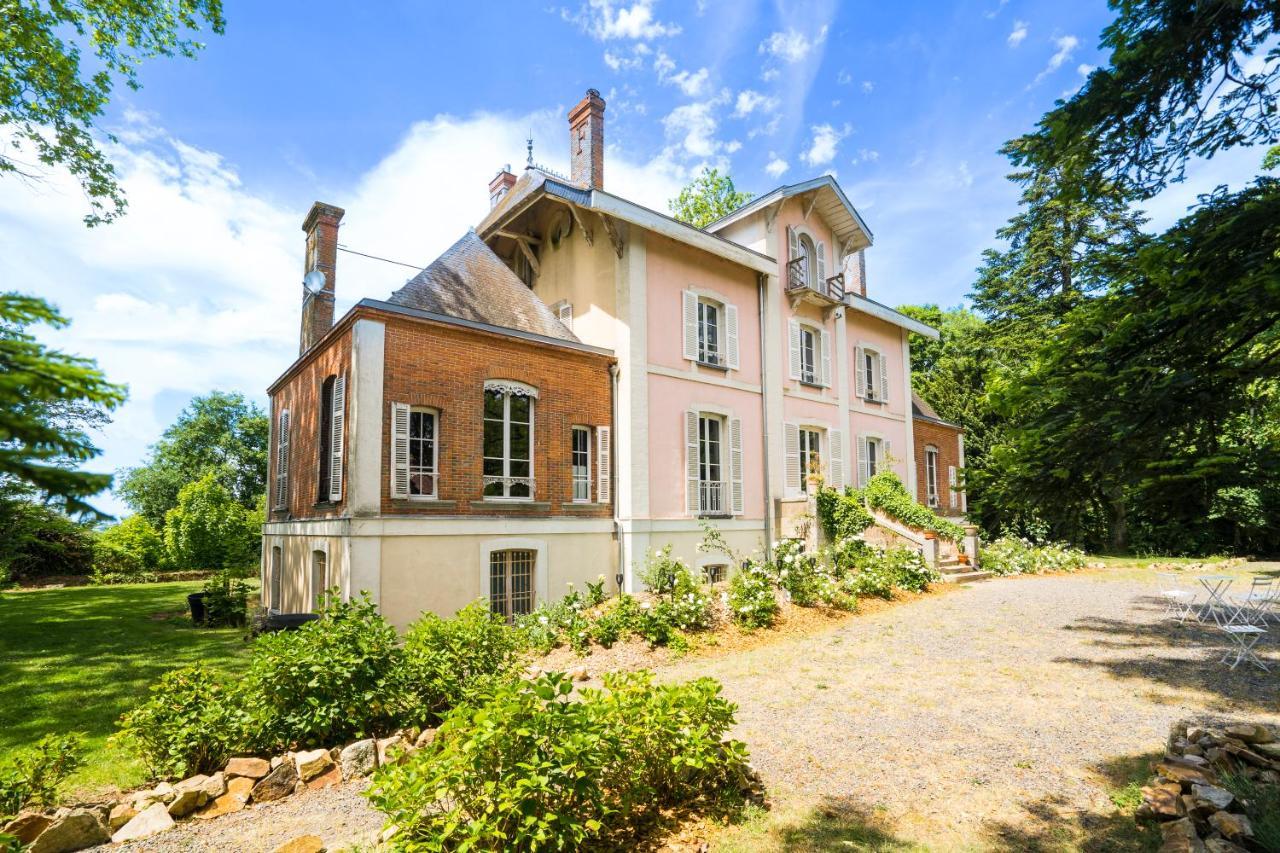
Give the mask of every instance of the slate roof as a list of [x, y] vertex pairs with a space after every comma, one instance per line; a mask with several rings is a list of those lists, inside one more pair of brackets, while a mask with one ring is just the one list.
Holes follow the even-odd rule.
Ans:
[[927, 420], [942, 425], [960, 429], [958, 425], [946, 421], [940, 418], [934, 409], [915, 392], [913, 391], [911, 397], [913, 418]]
[[576, 343], [580, 340], [557, 319], [554, 312], [534, 294], [478, 236], [474, 231], [469, 231], [433, 262], [391, 295], [388, 302], [401, 306]]

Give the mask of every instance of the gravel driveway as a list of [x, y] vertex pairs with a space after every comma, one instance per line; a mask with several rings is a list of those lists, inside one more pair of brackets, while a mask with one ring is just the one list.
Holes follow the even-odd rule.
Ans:
[[[1209, 630], [1164, 619], [1150, 573], [1123, 570], [1066, 576], [996, 579], [836, 623], [832, 628], [718, 658], [693, 657], [660, 667], [660, 679], [671, 680], [710, 675], [740, 707], [737, 736], [745, 741], [777, 807], [850, 815], [884, 830], [878, 841], [855, 849], [901, 850], [915, 841], [932, 849], [1036, 849], [1071, 826], [1085, 829], [1116, 819], [1105, 777], [1121, 774], [1139, 758], [1161, 748], [1169, 725], [1179, 718], [1279, 721], [1276, 677], [1242, 666], [1233, 673], [1218, 664], [1222, 646]], [[382, 821], [349, 786], [306, 794], [202, 825], [188, 824], [130, 850], [268, 850], [296, 835], [315, 832], [335, 847], [375, 837]], [[1280, 652], [1272, 641], [1262, 655], [1280, 667]], [[1278, 566], [1254, 564], [1244, 571], [1276, 570]]]

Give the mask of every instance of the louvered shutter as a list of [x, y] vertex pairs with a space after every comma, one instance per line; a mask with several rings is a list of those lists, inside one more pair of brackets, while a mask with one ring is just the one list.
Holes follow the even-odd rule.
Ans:
[[698, 360], [698, 299], [694, 292], [687, 290], [682, 292], [683, 336], [683, 354], [685, 359], [692, 360]]
[[799, 257], [799, 239], [796, 231], [792, 226], [787, 226], [788, 248], [788, 254], [787, 261], [789, 263]]
[[878, 358], [879, 364], [880, 386], [877, 397], [882, 401], [888, 401], [889, 397], [888, 364], [887, 356], [881, 354]]
[[329, 500], [335, 502], [341, 501], [342, 495], [345, 436], [345, 374], [335, 377], [332, 394], [330, 460]]
[[571, 303], [565, 302], [560, 304], [558, 311], [558, 318], [563, 325], [572, 330], [573, 316], [573, 309]]
[[855, 377], [855, 396], [861, 398], [865, 398], [867, 393], [865, 378], [865, 349], [858, 345], [855, 349], [855, 365], [854, 369]]
[[955, 508], [957, 501], [957, 470], [955, 466], [948, 466], [948, 482], [949, 486], [948, 493], [949, 495], [948, 504], [950, 508]]
[[882, 461], [881, 466], [881, 470], [890, 470], [891, 448], [891, 442], [884, 438], [880, 443]]
[[279, 415], [277, 430], [277, 449], [276, 496], [275, 505], [277, 509], [288, 507], [288, 480], [290, 433], [290, 422], [291, 418], [289, 409], [283, 409]]
[[409, 434], [410, 408], [407, 404], [391, 403], [392, 422], [390, 484], [392, 498], [409, 498]]
[[792, 423], [785, 423], [784, 428], [785, 482], [786, 490], [793, 493], [798, 493], [802, 487], [802, 471], [799, 442], [799, 430], [797, 425]]
[[744, 511], [743, 474], [742, 426], [740, 418], [731, 418], [730, 423], [730, 469], [732, 512], [741, 515]]
[[859, 435], [857, 440], [858, 446], [858, 487], [862, 488], [866, 486], [869, 479], [868, 446], [868, 437]]
[[725, 334], [727, 354], [727, 366], [731, 369], [739, 369], [739, 331], [738, 310], [735, 305], [725, 305]]
[[816, 248], [816, 259], [817, 281], [814, 285], [819, 289], [825, 291], [826, 273], [825, 243], [818, 242]]
[[832, 384], [831, 367], [831, 359], [830, 334], [824, 329], [820, 333], [821, 379], [821, 384], [828, 387]]
[[611, 428], [607, 426], [597, 426], [595, 429], [596, 433], [597, 453], [597, 503], [608, 503], [611, 498]]
[[832, 487], [838, 490], [843, 488], [845, 481], [845, 470], [843, 452], [843, 441], [842, 430], [830, 430], [827, 435], [830, 446], [830, 483]]
[[801, 354], [800, 325], [798, 319], [792, 318], [789, 322], [789, 368], [790, 378], [794, 380], [800, 379], [801, 373]]
[[686, 509], [691, 514], [696, 514], [700, 509], [699, 490], [699, 416], [697, 411], [689, 410], [684, 413], [685, 425], [686, 465]]

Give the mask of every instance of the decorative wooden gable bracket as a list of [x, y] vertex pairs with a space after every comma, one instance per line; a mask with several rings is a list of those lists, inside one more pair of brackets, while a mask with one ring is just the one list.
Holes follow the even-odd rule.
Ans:
[[811, 193], [803, 214], [803, 220], [807, 223], [812, 212], [816, 204], [817, 198], [817, 193]]
[[575, 223], [583, 235], [589, 247], [594, 245], [594, 235], [592, 230], [586, 227], [585, 223], [581, 217], [578, 206], [562, 199], [549, 195], [547, 197], [569, 208]]
[[623, 255], [623, 242], [615, 224], [609, 216], [601, 212], [599, 214], [600, 218], [612, 244], [618, 258], [621, 259]]
[[776, 218], [784, 202], [780, 200], [765, 208], [765, 216], [766, 232], [772, 232]]
[[504, 232], [498, 232], [504, 236], [507, 236], [514, 240], [526, 258], [535, 275], [540, 275], [540, 266], [535, 255], [530, 247], [530, 240], [536, 241], [536, 238], [530, 238]]

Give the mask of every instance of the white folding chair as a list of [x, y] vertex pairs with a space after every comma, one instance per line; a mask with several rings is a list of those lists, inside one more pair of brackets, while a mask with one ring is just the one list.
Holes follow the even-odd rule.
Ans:
[[1194, 612], [1196, 593], [1184, 587], [1180, 578], [1177, 574], [1169, 572], [1156, 572], [1160, 587], [1160, 595], [1165, 603], [1164, 616], [1177, 616], [1180, 623]]
[[1217, 625], [1234, 644], [1234, 650], [1230, 646], [1219, 662], [1224, 664], [1234, 653], [1234, 658], [1228, 667], [1233, 670], [1244, 660], [1251, 662], [1265, 672], [1269, 672], [1269, 667], [1254, 653], [1254, 648], [1267, 632], [1265, 628], [1257, 625], [1231, 621], [1244, 611], [1238, 610], [1230, 613], [1228, 608], [1213, 607], [1210, 611]]
[[1245, 595], [1229, 597], [1228, 602], [1230, 606], [1228, 623], [1237, 623], [1261, 626], [1265, 627], [1268, 619], [1278, 618], [1271, 608], [1278, 592], [1275, 581], [1269, 578], [1253, 577], [1249, 591]]

